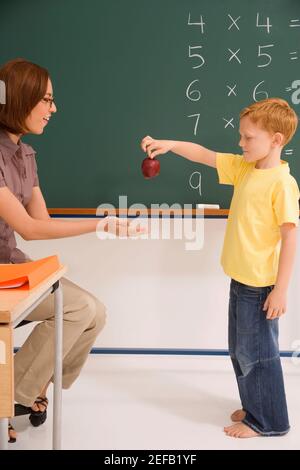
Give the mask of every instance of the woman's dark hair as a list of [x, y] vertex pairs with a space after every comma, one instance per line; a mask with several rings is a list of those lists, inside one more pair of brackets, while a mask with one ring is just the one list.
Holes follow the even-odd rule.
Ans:
[[23, 134], [29, 131], [25, 125], [25, 121], [32, 110], [44, 96], [46, 92], [49, 75], [48, 71], [44, 68], [40, 66], [21, 58], [17, 58], [6, 63], [0, 69], [0, 80], [5, 84], [5, 103], [0, 103], [0, 128], [14, 134]]

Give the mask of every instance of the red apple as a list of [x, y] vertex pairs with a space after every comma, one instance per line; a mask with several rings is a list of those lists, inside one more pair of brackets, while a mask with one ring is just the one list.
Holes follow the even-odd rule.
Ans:
[[152, 159], [148, 157], [143, 160], [141, 168], [142, 168], [142, 172], [145, 178], [147, 179], [152, 178], [158, 175], [159, 175], [160, 169], [160, 161], [155, 158]]

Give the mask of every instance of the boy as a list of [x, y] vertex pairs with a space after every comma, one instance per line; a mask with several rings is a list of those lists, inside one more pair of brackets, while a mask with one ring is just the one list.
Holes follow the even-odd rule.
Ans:
[[244, 156], [218, 153], [193, 143], [162, 140], [155, 140], [148, 136], [143, 139], [141, 145], [150, 158], [171, 151], [188, 159], [216, 168], [220, 183], [234, 185], [234, 192], [230, 208], [221, 261], [225, 273], [231, 277], [229, 307], [229, 351], [237, 381], [242, 407], [230, 416], [234, 424], [224, 428], [226, 434], [233, 437], [246, 438], [262, 435], [267, 436], [283, 435], [290, 431], [278, 342], [278, 318], [286, 311], [288, 286], [296, 249], [296, 230], [299, 218], [299, 190], [296, 180], [290, 175], [289, 164], [280, 158], [283, 147], [290, 141], [296, 130], [298, 122], [297, 116], [287, 102], [281, 99], [275, 98], [259, 101], [241, 111], [240, 118], [240, 145]]

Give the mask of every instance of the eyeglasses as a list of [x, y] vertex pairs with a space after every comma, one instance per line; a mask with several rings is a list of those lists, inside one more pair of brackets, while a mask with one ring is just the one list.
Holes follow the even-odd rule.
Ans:
[[54, 102], [54, 98], [43, 97], [41, 101], [49, 106], [49, 110], [52, 107]]

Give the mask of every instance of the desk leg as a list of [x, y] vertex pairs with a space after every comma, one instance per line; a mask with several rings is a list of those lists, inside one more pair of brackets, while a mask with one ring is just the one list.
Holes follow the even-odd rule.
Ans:
[[57, 450], [61, 450], [61, 425], [62, 381], [62, 368], [63, 356], [62, 352], [63, 326], [63, 296], [60, 284], [54, 293], [55, 313], [55, 357], [54, 380], [54, 393], [53, 416], [53, 449]]
[[8, 418], [14, 416], [14, 381], [13, 383], [14, 375], [13, 350], [13, 332], [12, 323], [7, 324], [0, 324], [0, 449], [5, 451], [8, 447]]
[[7, 450], [8, 448], [8, 418], [1, 418], [0, 421], [0, 450]]

